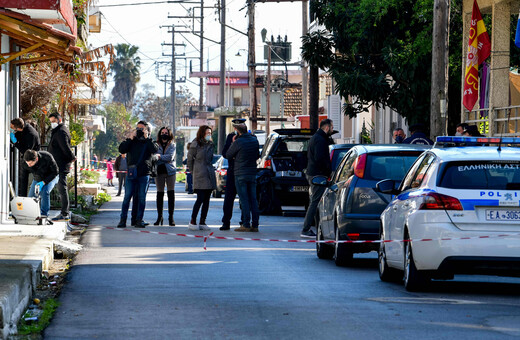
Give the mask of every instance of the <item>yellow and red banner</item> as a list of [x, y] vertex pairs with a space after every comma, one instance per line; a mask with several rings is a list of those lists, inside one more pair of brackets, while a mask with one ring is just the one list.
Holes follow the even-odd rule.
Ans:
[[489, 35], [486, 29], [476, 0], [474, 0], [471, 23], [469, 33], [469, 43], [466, 63], [464, 89], [463, 96], [463, 105], [471, 112], [478, 98], [479, 83], [478, 66], [482, 63], [490, 56], [491, 46]]

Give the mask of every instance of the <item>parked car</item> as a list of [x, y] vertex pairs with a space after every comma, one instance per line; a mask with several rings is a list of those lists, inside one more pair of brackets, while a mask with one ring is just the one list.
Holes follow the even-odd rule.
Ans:
[[[317, 240], [378, 240], [380, 224], [379, 217], [391, 199], [391, 195], [378, 193], [374, 191], [376, 183], [384, 179], [391, 179], [398, 183], [402, 180], [406, 172], [420, 154], [430, 147], [400, 144], [398, 145], [356, 145], [345, 156], [330, 181], [324, 176], [314, 176], [313, 184], [322, 185], [327, 187], [318, 206], [317, 221]], [[330, 244], [316, 243], [317, 257], [324, 259], [334, 258], [337, 266], [344, 266], [352, 263], [354, 253], [363, 253], [378, 249], [378, 244], [368, 243], [336, 243]]]
[[222, 156], [217, 160], [215, 164], [216, 180], [216, 188], [213, 192], [213, 197], [220, 198], [221, 198], [223, 193], [225, 193], [227, 174], [228, 164], [228, 160]]
[[357, 144], [334, 144], [329, 146], [329, 150], [331, 162], [331, 165], [332, 171], [335, 171], [343, 158], [348, 152], [349, 150]]
[[[379, 250], [379, 275], [382, 281], [403, 280], [406, 289], [412, 291], [424, 289], [432, 278], [451, 279], [457, 274], [520, 276], [520, 238], [517, 233], [520, 229], [520, 152], [514, 147], [480, 146], [448, 147], [440, 145], [424, 153], [413, 165], [396, 191], [392, 178], [376, 184], [381, 193], [397, 195], [381, 215], [380, 241], [398, 240], [398, 242], [381, 243]], [[462, 142], [470, 145], [479, 143], [488, 144], [495, 142], [500, 138], [460, 137], [437, 137], [437, 145], [443, 143]], [[502, 138], [502, 146], [511, 143], [520, 144], [520, 138]], [[513, 232], [514, 236], [503, 236]]]
[[283, 206], [307, 206], [309, 199], [308, 189], [309, 185], [304, 174], [304, 170], [307, 165], [307, 150], [310, 138], [314, 135], [314, 131], [309, 129], [277, 129], [267, 139], [258, 162], [257, 195], [260, 212], [262, 214], [271, 214], [280, 213]]

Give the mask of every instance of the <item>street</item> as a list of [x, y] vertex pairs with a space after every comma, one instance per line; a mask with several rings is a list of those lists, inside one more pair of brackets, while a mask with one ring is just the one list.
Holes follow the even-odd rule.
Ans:
[[[209, 239], [204, 251], [203, 239], [106, 229], [117, 225], [122, 200], [110, 188], [113, 198], [91, 220], [91, 224], [82, 240], [84, 247], [75, 260], [59, 300], [61, 304], [44, 335], [45, 339], [314, 339], [510, 339], [520, 336], [520, 278], [509, 278], [478, 276], [456, 276], [455, 281], [434, 281], [430, 293], [408, 293], [401, 284], [382, 283], [377, 274], [377, 253], [356, 255], [356, 265], [350, 268], [336, 267], [333, 261], [320, 260], [316, 257], [314, 244]], [[288, 239], [299, 239], [303, 217], [260, 216], [260, 233], [239, 233], [231, 231], [219, 231], [223, 199], [212, 198], [207, 223], [218, 236]], [[203, 234], [187, 230], [187, 226], [195, 196], [184, 193], [184, 184], [176, 184], [176, 227], [150, 225], [145, 230], [172, 233]], [[145, 219], [152, 224], [155, 220], [155, 186], [151, 186], [148, 195]], [[239, 209], [237, 200], [231, 227], [237, 227]]]

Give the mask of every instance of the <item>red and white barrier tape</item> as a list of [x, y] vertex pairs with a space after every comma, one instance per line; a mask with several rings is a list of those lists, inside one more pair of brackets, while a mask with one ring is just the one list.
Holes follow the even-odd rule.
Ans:
[[156, 231], [120, 228], [100, 226], [93, 226], [111, 230], [137, 232], [140, 233], [176, 236], [182, 237], [199, 238], [204, 238], [204, 249], [206, 249], [206, 245], [207, 239], [235, 240], [244, 241], [282, 242], [287, 243], [321, 243], [325, 244], [346, 243], [364, 244], [369, 243], [382, 243], [411, 242], [449, 241], [454, 240], [482, 239], [501, 238], [515, 236], [520, 236], [520, 233], [501, 234], [493, 235], [452, 238], [442, 238], [432, 239], [428, 238], [420, 239], [394, 240], [341, 240], [337, 241], [333, 240], [321, 240], [321, 241], [310, 239], [311, 240], [281, 239], [248, 238], [246, 237], [237, 237], [215, 236], [213, 231], [207, 235], [199, 235], [178, 233], [156, 232]]

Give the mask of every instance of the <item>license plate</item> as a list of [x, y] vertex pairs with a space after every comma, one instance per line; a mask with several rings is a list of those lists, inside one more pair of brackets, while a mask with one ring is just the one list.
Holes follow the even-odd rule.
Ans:
[[520, 211], [514, 210], [486, 210], [486, 220], [491, 221], [520, 221]]
[[309, 190], [309, 187], [307, 186], [294, 186], [291, 188], [291, 192], [305, 192]]

